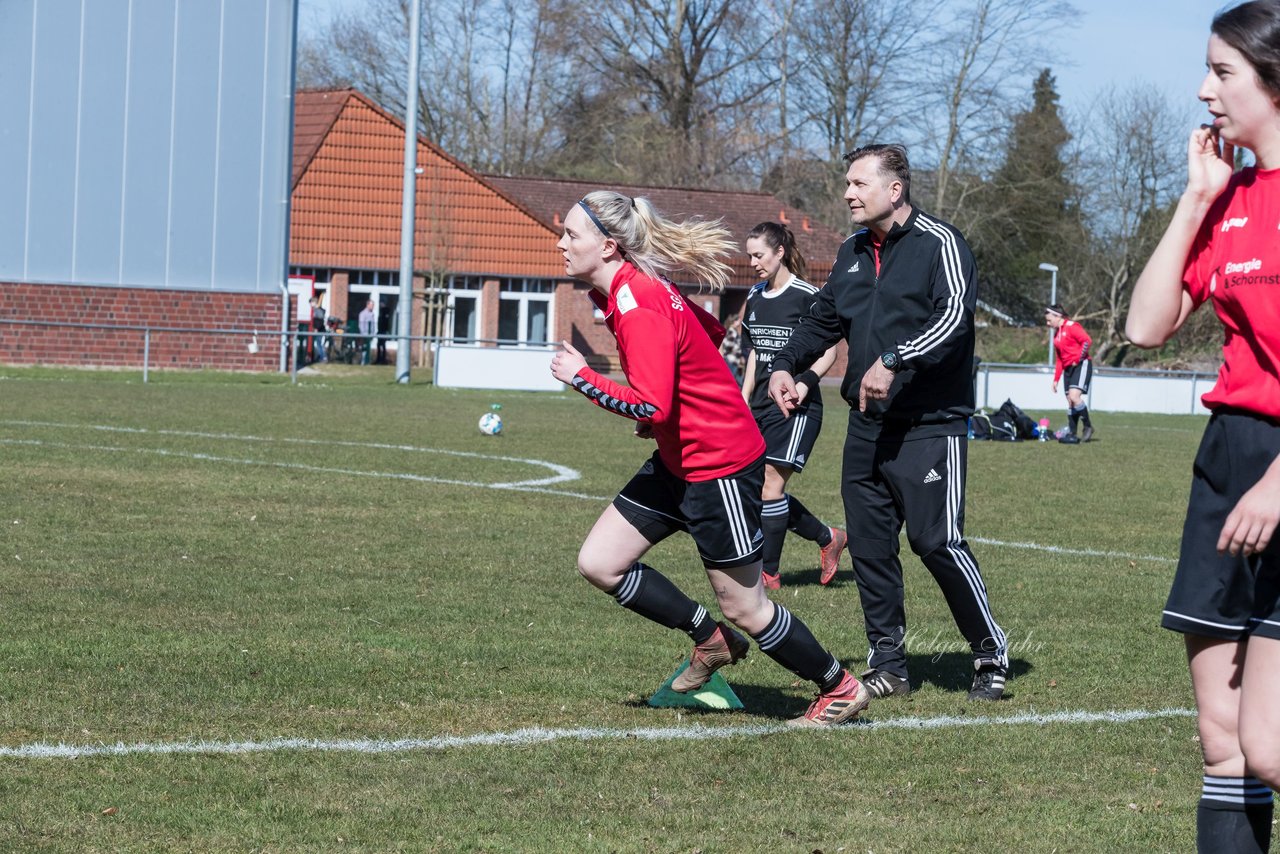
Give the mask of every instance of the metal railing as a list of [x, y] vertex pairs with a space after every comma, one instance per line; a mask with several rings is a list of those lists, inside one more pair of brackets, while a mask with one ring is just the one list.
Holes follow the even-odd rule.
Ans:
[[[292, 382], [296, 384], [301, 360], [299, 356], [312, 348], [303, 345], [310, 339], [342, 340], [346, 338], [356, 338], [364, 350], [374, 351], [380, 341], [395, 346], [405, 339], [398, 335], [389, 333], [365, 335], [355, 332], [320, 332], [308, 330], [291, 330], [226, 327], [159, 326], [144, 324], [111, 324], [12, 318], [0, 318], [0, 327], [29, 327], [62, 329], [74, 332], [105, 331], [140, 334], [142, 339], [140, 358], [143, 382], [149, 382], [152, 365], [152, 342], [155, 335], [201, 335], [246, 338], [245, 348], [251, 357], [272, 346], [271, 339], [276, 339], [280, 360], [279, 372], [290, 372]], [[554, 342], [524, 342], [508, 339], [462, 339], [452, 336], [409, 336], [410, 345], [418, 343], [429, 349], [441, 344], [460, 344], [469, 346], [502, 347], [544, 349], [555, 346]], [[77, 362], [66, 358], [53, 363], [74, 366]], [[66, 344], [67, 349], [73, 349], [78, 343], [69, 338]], [[233, 350], [229, 347], [224, 353], [228, 357]], [[0, 346], [0, 353], [7, 348]]]

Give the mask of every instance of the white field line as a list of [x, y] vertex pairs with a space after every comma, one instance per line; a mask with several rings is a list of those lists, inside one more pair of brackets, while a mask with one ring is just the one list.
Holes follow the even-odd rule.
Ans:
[[1012, 542], [979, 537], [966, 537], [967, 541], [993, 546], [1007, 548], [1033, 550], [1057, 554], [1091, 557], [1105, 557], [1168, 563], [1176, 563], [1176, 558], [1089, 549], [1078, 549], [1049, 546], [1033, 543]]
[[[277, 438], [235, 434], [124, 427], [103, 425], [90, 425], [50, 422], [10, 420], [0, 421], [0, 425], [78, 429], [135, 434], [189, 437], [248, 442], [277, 443], [363, 448], [412, 452], [512, 462], [545, 467], [555, 473], [552, 477], [536, 480], [528, 480], [502, 484], [475, 484], [486, 486], [520, 488], [580, 480], [581, 474], [572, 468], [540, 460], [404, 445], [359, 441], [327, 440], [287, 437]], [[468, 485], [472, 484], [462, 481], [439, 481]], [[397, 476], [387, 473], [388, 478]]]
[[[693, 741], [774, 735], [789, 732], [813, 732], [794, 729], [783, 724], [715, 727], [698, 725], [679, 727], [625, 729], [605, 728], [554, 729], [528, 728], [506, 733], [484, 733], [467, 736], [439, 736], [430, 738], [385, 740], [369, 739], [324, 740], [289, 738], [237, 742], [207, 741], [80, 745], [36, 743], [15, 747], [0, 747], [0, 759], [66, 759], [153, 754], [171, 755], [176, 754], [221, 755], [291, 751], [346, 752], [372, 754], [461, 749], [472, 747], [522, 746], [563, 741]], [[933, 718], [912, 717], [860, 722], [821, 732], [869, 734], [882, 730], [930, 730], [982, 726], [1033, 726], [1095, 724], [1119, 724], [1157, 719], [1195, 717], [1195, 710], [1170, 708], [1156, 711], [1132, 710], [1058, 712], [1047, 714], [1028, 713], [1006, 716], [944, 716]]]
[[[544, 481], [532, 481], [497, 484], [458, 480], [405, 473], [368, 471], [294, 463], [225, 457], [195, 452], [185, 452], [163, 449], [133, 448], [0, 438], [0, 444], [38, 446], [87, 451], [134, 453], [190, 459], [201, 461], [267, 467], [360, 477], [368, 477], [514, 491], [542, 493], [602, 501], [606, 499], [568, 491], [551, 489], [532, 485]], [[518, 460], [533, 463], [538, 461]]]
[[[41, 445], [79, 450], [144, 453], [242, 465], [256, 465], [316, 472], [444, 484], [468, 487], [541, 493], [601, 502], [609, 501], [613, 496], [598, 496], [544, 487], [580, 479], [580, 473], [568, 467], [539, 460], [401, 445], [351, 441], [310, 439], [293, 437], [276, 438], [233, 434], [33, 421], [0, 420], [0, 425], [78, 429], [135, 434], [145, 434], [266, 443], [274, 442], [323, 446], [354, 447], [426, 453], [513, 462], [547, 467], [556, 473], [550, 478], [499, 483], [490, 483], [430, 477], [405, 473], [370, 471], [313, 466], [303, 464], [222, 457], [194, 452], [53, 443], [39, 440], [0, 439], [0, 444]], [[1028, 550], [1072, 556], [1114, 558], [1175, 564], [1176, 559], [1169, 557], [1005, 541], [980, 537], [967, 537], [972, 542], [996, 547]]]

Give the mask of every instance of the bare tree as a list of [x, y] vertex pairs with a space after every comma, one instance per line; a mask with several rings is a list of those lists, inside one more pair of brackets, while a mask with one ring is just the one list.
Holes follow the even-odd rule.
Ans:
[[980, 186], [973, 178], [990, 174], [1003, 151], [990, 140], [1004, 135], [1029, 70], [1043, 68], [1053, 56], [1052, 39], [1073, 22], [1077, 10], [1064, 0], [969, 0], [963, 3], [949, 3], [939, 8], [935, 36], [926, 47], [927, 62], [920, 67], [916, 85], [925, 99], [913, 116], [918, 148], [926, 153], [922, 160], [933, 166], [931, 211], [964, 227], [962, 216], [965, 194]]
[[1186, 120], [1157, 89], [1147, 84], [1120, 91], [1112, 90], [1099, 99], [1086, 125], [1079, 185], [1084, 188], [1084, 212], [1092, 240], [1079, 255], [1082, 262], [1075, 276], [1063, 277], [1078, 314], [1085, 313], [1101, 319], [1102, 330], [1096, 356], [1101, 359], [1123, 339], [1123, 320], [1127, 313], [1133, 283], [1166, 228], [1175, 202], [1186, 180]]
[[[558, 89], [549, 82], [558, 69], [550, 22], [551, 0], [516, 3], [511, 0], [434, 0], [429, 5], [420, 56], [419, 126], [423, 134], [477, 169], [519, 172], [548, 155], [559, 100]], [[394, 114], [403, 115], [406, 103], [409, 0], [371, 0], [359, 15], [351, 11], [338, 16], [320, 34], [303, 40], [299, 47], [298, 82], [303, 87], [354, 86]]]
[[644, 146], [629, 145], [631, 157], [644, 157], [643, 172], [679, 183], [702, 187], [731, 175], [759, 138], [747, 112], [776, 82], [766, 62], [766, 47], [775, 34], [772, 26], [760, 26], [761, 18], [752, 7], [729, 0], [601, 0], [588, 4], [581, 0], [578, 7], [592, 12], [566, 16], [566, 23], [575, 27], [572, 40], [583, 71], [574, 77], [581, 105], [600, 107], [594, 124], [583, 123], [592, 110], [579, 110], [574, 127], [577, 133], [609, 132], [623, 126], [645, 138]]

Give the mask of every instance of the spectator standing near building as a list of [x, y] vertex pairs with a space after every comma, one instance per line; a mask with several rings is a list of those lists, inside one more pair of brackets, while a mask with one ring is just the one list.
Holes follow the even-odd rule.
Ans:
[[[1198, 94], [1212, 120], [1191, 133], [1188, 146], [1188, 180], [1165, 233], [1135, 285], [1126, 326], [1127, 337], [1141, 347], [1161, 347], [1200, 305], [1211, 303], [1226, 332], [1218, 381], [1201, 400], [1212, 412], [1195, 461], [1179, 560], [1161, 624], [1183, 634], [1197, 709], [1204, 773], [1197, 815], [1197, 843], [1199, 852], [1263, 852], [1269, 849], [1273, 818], [1273, 792], [1280, 784], [1280, 560], [1274, 535], [1280, 515], [1280, 375], [1275, 354], [1280, 352], [1280, 248], [1276, 227], [1280, 216], [1280, 0], [1254, 0], [1223, 11], [1213, 18], [1207, 51], [1207, 72]], [[1256, 165], [1234, 171], [1239, 149], [1252, 151]]]
[[377, 318], [374, 301], [370, 299], [363, 310], [359, 314], [357, 319], [359, 335], [361, 336], [361, 364], [370, 364], [370, 352], [373, 338], [377, 330]]
[[789, 228], [778, 223], [765, 221], [751, 230], [745, 243], [750, 265], [762, 281], [751, 289], [747, 297], [742, 327], [747, 356], [742, 391], [766, 443], [762, 520], [764, 536], [763, 573], [765, 589], [780, 589], [780, 560], [788, 529], [819, 545], [820, 582], [825, 585], [834, 578], [846, 540], [845, 532], [821, 522], [797, 499], [786, 492], [789, 477], [804, 469], [821, 429], [823, 410], [819, 381], [835, 361], [835, 347], [828, 350], [812, 367], [796, 378], [800, 400], [794, 411], [783, 414], [768, 396], [768, 381], [774, 355], [786, 344], [796, 326], [810, 311], [819, 290], [804, 279], [806, 263]]
[[324, 334], [327, 330], [326, 325], [326, 313], [321, 304], [321, 298], [314, 295], [311, 299], [311, 325], [312, 331], [320, 334], [311, 337], [313, 352], [313, 360], [318, 362], [327, 360]]
[[973, 413], [974, 308], [977, 300], [974, 257], [956, 228], [928, 216], [910, 204], [910, 171], [906, 150], [901, 145], [868, 145], [847, 153], [846, 198], [854, 225], [864, 226], [842, 244], [826, 286], [819, 293], [812, 311], [773, 360], [769, 396], [787, 413], [801, 403], [793, 374], [804, 370], [843, 337], [849, 345], [849, 363], [841, 391], [851, 408], [841, 479], [849, 543], [869, 641], [868, 670], [861, 676], [874, 697], [910, 691], [905, 647], [906, 625], [899, 534], [905, 522], [910, 545], [941, 588], [958, 628], [972, 650], [974, 670], [969, 699], [1000, 700], [1008, 677], [1007, 638], [993, 617], [978, 564], [963, 536], [968, 417]]
[[[1090, 441], [1094, 433], [1087, 406], [1083, 398], [1089, 394], [1093, 373], [1089, 351], [1092, 339], [1079, 323], [1071, 319], [1062, 305], [1056, 303], [1045, 308], [1045, 323], [1050, 328], [1054, 346], [1055, 366], [1052, 389], [1056, 394], [1060, 380], [1063, 385], [1068, 407], [1068, 434], [1058, 440], [1066, 444], [1076, 444]], [[1083, 437], [1077, 437], [1077, 427], [1083, 422]]]
[[[599, 517], [578, 554], [578, 572], [622, 606], [660, 625], [685, 632], [694, 644], [690, 665], [671, 683], [674, 690], [688, 693], [703, 686], [716, 670], [744, 658], [750, 645], [729, 623], [748, 633], [766, 654], [799, 677], [817, 684], [820, 695], [792, 725], [829, 726], [854, 718], [870, 701], [869, 692], [816, 639], [800, 619], [766, 597], [761, 579], [761, 503], [765, 444], [719, 350], [725, 331], [716, 319], [682, 296], [666, 277], [677, 270], [714, 289], [722, 289], [729, 272], [722, 259], [734, 246], [728, 232], [718, 223], [667, 220], [645, 199], [596, 190], [574, 205], [564, 217], [564, 232], [557, 245], [565, 260], [566, 275], [591, 285], [590, 296], [616, 340], [627, 385], [618, 384], [589, 367], [581, 354], [566, 342], [550, 363], [553, 375], [607, 411], [636, 421], [636, 435], [656, 440], [657, 450]], [[726, 622], [716, 623], [702, 606], [641, 560], [652, 547], [677, 531], [690, 533]]]

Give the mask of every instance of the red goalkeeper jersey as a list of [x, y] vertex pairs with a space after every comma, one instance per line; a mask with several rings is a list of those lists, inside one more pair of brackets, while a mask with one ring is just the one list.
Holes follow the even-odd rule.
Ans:
[[687, 481], [705, 481], [732, 474], [761, 457], [766, 446], [729, 368], [718, 349], [726, 330], [709, 313], [686, 300], [671, 283], [645, 275], [626, 262], [614, 278], [607, 299], [593, 288], [589, 296], [605, 314], [605, 322], [617, 341], [622, 368], [630, 387], [620, 385], [586, 366], [575, 377], [574, 387], [603, 408], [632, 419], [651, 424], [662, 461], [672, 473]]
[[1053, 338], [1056, 357], [1056, 364], [1054, 376], [1054, 382], [1060, 380], [1065, 369], [1078, 363], [1088, 356], [1091, 338], [1077, 322], [1070, 320], [1065, 320], [1055, 333]]

